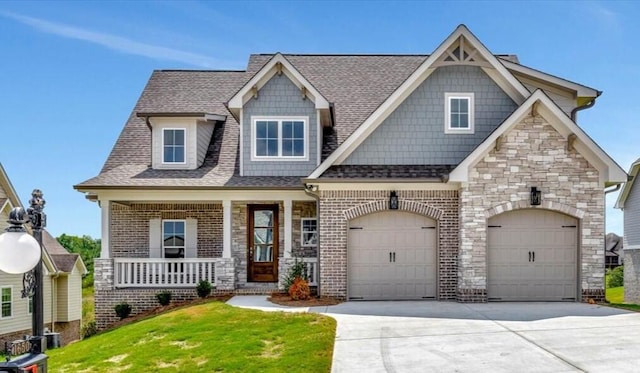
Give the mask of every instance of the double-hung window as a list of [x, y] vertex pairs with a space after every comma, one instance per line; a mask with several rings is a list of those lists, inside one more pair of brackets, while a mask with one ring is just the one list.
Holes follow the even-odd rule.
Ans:
[[185, 164], [185, 129], [171, 129], [167, 128], [163, 130], [163, 163], [168, 164]]
[[474, 93], [445, 93], [445, 133], [451, 134], [458, 133], [474, 133]]
[[313, 246], [317, 246], [318, 236], [317, 218], [302, 218], [301, 221], [302, 243], [303, 247]]
[[253, 152], [252, 157], [254, 160], [269, 159], [308, 159], [307, 149], [308, 145], [307, 117], [285, 117], [281, 118], [271, 117], [254, 117], [252, 126], [253, 144]]
[[162, 241], [163, 249], [163, 254], [164, 258], [185, 258], [185, 246], [186, 224], [185, 220], [163, 220], [162, 227], [163, 243]]
[[3, 318], [12, 317], [12, 287], [1, 287], [1, 317]]

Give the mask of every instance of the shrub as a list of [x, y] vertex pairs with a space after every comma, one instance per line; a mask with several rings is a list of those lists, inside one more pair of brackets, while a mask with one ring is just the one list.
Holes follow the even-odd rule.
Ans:
[[310, 289], [307, 281], [300, 277], [296, 277], [293, 282], [289, 288], [288, 292], [290, 296], [293, 300], [306, 300], [310, 298]]
[[156, 294], [156, 298], [158, 301], [160, 305], [165, 306], [169, 305], [171, 301], [172, 297], [172, 293], [168, 290], [164, 290], [164, 291], [157, 293]]
[[607, 270], [606, 274], [608, 278], [607, 284], [607, 288], [619, 287], [624, 285], [624, 266], [619, 266], [615, 268]]
[[97, 326], [95, 321], [90, 321], [82, 326], [82, 338], [85, 339], [90, 337], [96, 334], [98, 330], [97, 331]]
[[117, 316], [122, 320], [129, 316], [132, 310], [132, 306], [125, 302], [121, 302], [121, 303], [115, 305], [114, 308], [115, 311]]
[[295, 262], [289, 269], [287, 275], [284, 280], [284, 290], [288, 293], [290, 288], [296, 279], [299, 278], [307, 280], [306, 275], [306, 265], [302, 260], [298, 261], [297, 258]]
[[206, 280], [202, 280], [197, 284], [196, 289], [197, 293], [200, 298], [204, 298], [211, 294], [212, 289], [212, 286], [210, 282]]

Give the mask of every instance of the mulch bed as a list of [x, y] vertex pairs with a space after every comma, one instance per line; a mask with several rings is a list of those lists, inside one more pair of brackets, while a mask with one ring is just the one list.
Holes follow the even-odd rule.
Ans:
[[275, 292], [267, 299], [272, 303], [284, 306], [295, 307], [309, 307], [324, 306], [337, 305], [343, 302], [334, 298], [326, 297], [317, 297], [313, 296], [307, 300], [294, 300], [286, 293]]
[[109, 325], [107, 329], [100, 331], [102, 332], [135, 322], [179, 308], [201, 304], [213, 301], [225, 302], [232, 298], [234, 294], [223, 294], [221, 295], [209, 296], [205, 298], [197, 298], [193, 300], [181, 302], [173, 302], [166, 306], [160, 306], [126, 318]]

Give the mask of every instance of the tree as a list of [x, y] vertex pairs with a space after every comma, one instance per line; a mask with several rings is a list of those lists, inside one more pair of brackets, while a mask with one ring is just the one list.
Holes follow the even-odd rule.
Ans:
[[101, 239], [94, 239], [87, 235], [80, 237], [63, 234], [57, 238], [57, 241], [70, 252], [73, 253], [79, 254], [87, 268], [88, 273], [83, 280], [83, 287], [91, 286], [93, 285], [94, 263], [94, 258], [99, 257], [101, 248]]

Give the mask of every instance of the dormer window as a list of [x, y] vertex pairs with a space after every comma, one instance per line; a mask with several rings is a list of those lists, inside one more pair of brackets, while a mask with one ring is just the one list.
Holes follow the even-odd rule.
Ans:
[[307, 117], [252, 117], [252, 135], [253, 139], [252, 144], [253, 150], [252, 155], [253, 160], [268, 160], [281, 159], [304, 160], [308, 160], [308, 144]]
[[171, 129], [165, 128], [163, 131], [163, 163], [168, 164], [185, 164], [185, 129]]
[[445, 93], [445, 133], [450, 134], [462, 133], [463, 134], [470, 134], [474, 133], [474, 93]]

